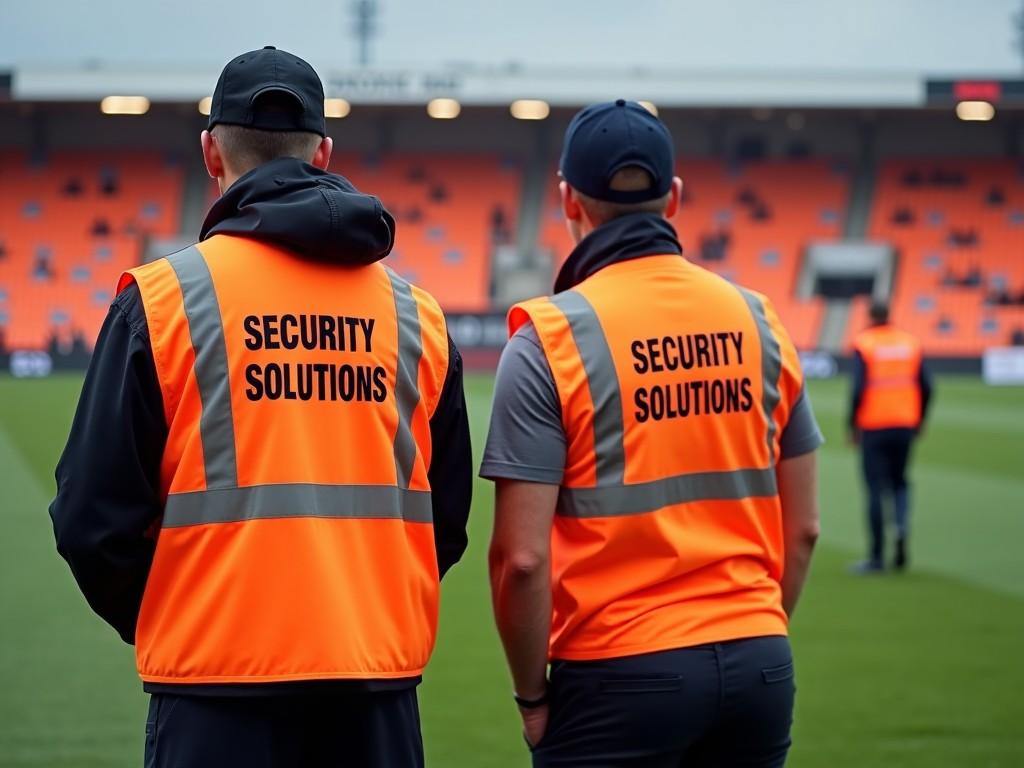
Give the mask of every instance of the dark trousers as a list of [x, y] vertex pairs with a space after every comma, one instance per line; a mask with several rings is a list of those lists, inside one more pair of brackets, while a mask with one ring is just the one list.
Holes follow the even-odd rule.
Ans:
[[868, 491], [869, 558], [872, 563], [879, 566], [883, 564], [885, 532], [884, 498], [887, 493], [891, 493], [893, 502], [893, 521], [898, 539], [905, 539], [908, 533], [909, 519], [909, 490], [906, 473], [914, 431], [908, 427], [876, 430], [865, 430], [861, 437], [863, 472]]
[[146, 725], [145, 768], [315, 768], [339, 766], [362, 768], [420, 768], [424, 763], [416, 690], [412, 688], [400, 691], [312, 695], [277, 695], [220, 697], [153, 693]]
[[583, 766], [590, 768], [728, 768], [732, 766], [775, 768], [784, 764], [789, 747], [795, 688], [791, 650], [786, 637], [761, 637], [621, 658], [583, 662], [554, 661], [551, 670], [551, 709], [547, 732], [533, 750], [534, 767]]

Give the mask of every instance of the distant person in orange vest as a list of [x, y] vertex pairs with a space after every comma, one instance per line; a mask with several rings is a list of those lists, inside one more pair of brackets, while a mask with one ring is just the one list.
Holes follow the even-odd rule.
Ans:
[[885, 522], [882, 497], [891, 492], [895, 533], [895, 548], [892, 563], [896, 570], [906, 569], [909, 558], [908, 549], [910, 498], [906, 473], [913, 441], [922, 430], [932, 392], [931, 380], [922, 357], [921, 345], [916, 338], [890, 324], [888, 306], [877, 302], [870, 309], [871, 326], [859, 334], [854, 342], [852, 395], [848, 421], [851, 441], [861, 447], [863, 473], [868, 492], [869, 553], [867, 559], [854, 565], [854, 570], [863, 574], [884, 571]]
[[637, 103], [621, 100], [589, 106], [574, 117], [566, 133], [560, 166], [562, 208], [576, 245], [556, 278], [554, 295], [521, 303], [509, 312], [510, 339], [499, 364], [492, 418], [481, 474], [496, 481], [496, 516], [490, 554], [492, 600], [534, 766], [782, 766], [789, 749], [795, 674], [786, 630], [805, 580], [818, 530], [815, 451], [823, 441], [806, 396], [797, 352], [768, 300], [686, 261], [670, 219], [678, 209], [682, 183], [674, 174], [672, 139], [663, 123]]
[[440, 579], [465, 550], [472, 472], [461, 363], [436, 300], [380, 263], [394, 245], [395, 221], [378, 200], [326, 170], [333, 144], [326, 136], [322, 82], [307, 62], [271, 46], [233, 58], [220, 75], [201, 142], [206, 167], [223, 193], [207, 215], [198, 244], [125, 273], [97, 343], [65, 452], [57, 468], [58, 493], [50, 509], [57, 541], [91, 607], [135, 647], [138, 671], [151, 698], [145, 744], [147, 767], [422, 766], [423, 760], [416, 689], [435, 642]]

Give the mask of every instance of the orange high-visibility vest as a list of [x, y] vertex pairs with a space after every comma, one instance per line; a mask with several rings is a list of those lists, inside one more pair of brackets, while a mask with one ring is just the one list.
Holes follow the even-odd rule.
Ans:
[[921, 393], [919, 383], [922, 355], [920, 343], [913, 336], [890, 325], [880, 325], [863, 330], [854, 340], [854, 347], [862, 356], [866, 369], [864, 392], [855, 416], [856, 425], [859, 429], [916, 428], [921, 424]]
[[118, 290], [135, 281], [140, 289], [169, 431], [160, 474], [164, 512], [137, 625], [137, 666], [143, 681], [162, 683], [249, 683], [345, 678], [399, 678], [420, 675], [434, 646], [439, 590], [427, 472], [431, 454], [429, 422], [447, 376], [448, 348], [444, 317], [434, 300], [381, 265], [347, 268], [305, 261], [274, 246], [220, 234], [183, 251], [125, 273]]
[[529, 319], [535, 326], [559, 393], [568, 454], [551, 537], [553, 601], [550, 657], [581, 660], [617, 657], [747, 637], [786, 634], [788, 621], [781, 604], [783, 535], [775, 472], [781, 432], [803, 384], [797, 354], [768, 301], [674, 255], [639, 258], [607, 266], [568, 291], [513, 306], [508, 319], [512, 334]]

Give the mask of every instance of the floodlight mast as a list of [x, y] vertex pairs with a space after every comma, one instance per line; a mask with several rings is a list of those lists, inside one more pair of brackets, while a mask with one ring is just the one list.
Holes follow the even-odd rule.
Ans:
[[376, 22], [379, 9], [379, 4], [377, 0], [352, 0], [351, 6], [354, 19], [354, 26], [353, 31], [358, 43], [357, 47], [359, 56], [358, 63], [360, 67], [367, 67], [370, 63], [370, 43], [378, 30]]
[[1024, 63], [1024, 2], [1022, 2], [1020, 10], [1013, 14], [1012, 18], [1012, 22], [1015, 32], [1014, 47]]

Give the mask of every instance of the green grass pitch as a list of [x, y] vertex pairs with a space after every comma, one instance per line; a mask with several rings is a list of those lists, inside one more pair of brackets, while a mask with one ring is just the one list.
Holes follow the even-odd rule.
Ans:
[[[845, 444], [841, 428], [847, 387], [841, 381], [811, 382], [810, 393], [828, 442], [820, 454], [824, 534], [805, 597], [792, 627], [798, 671], [798, 702], [790, 767], [1024, 767], [1024, 432], [1024, 389], [991, 389], [972, 379], [940, 379], [934, 416], [914, 458], [914, 566], [906, 575], [854, 578], [844, 568], [862, 552], [862, 495], [855, 456]], [[0, 380], [0, 766], [129, 766], [141, 764], [146, 699], [135, 676], [131, 651], [89, 611], [53, 547], [46, 507], [52, 495], [52, 470], [64, 440], [81, 382], [80, 376], [61, 376], [39, 381]], [[528, 764], [490, 611], [485, 565], [492, 499], [490, 484], [477, 481], [468, 555], [444, 582], [439, 643], [420, 695], [428, 764], [443, 767], [501, 768]], [[470, 376], [466, 383], [477, 451], [482, 446], [490, 400], [491, 376]]]

